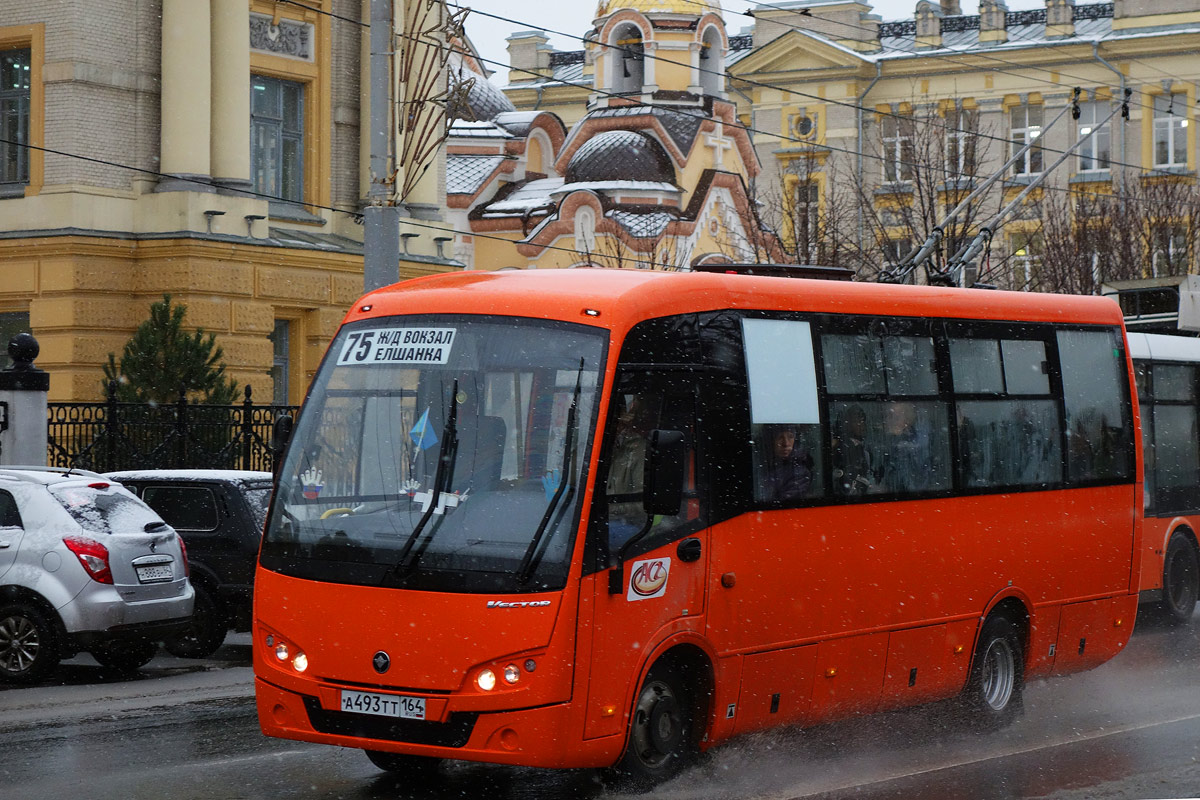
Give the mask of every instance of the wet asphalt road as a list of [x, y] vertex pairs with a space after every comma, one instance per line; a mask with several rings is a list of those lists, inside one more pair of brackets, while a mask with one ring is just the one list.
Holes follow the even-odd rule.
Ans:
[[[760, 734], [716, 749], [704, 762], [654, 792], [655, 798], [764, 798], [994, 800], [1033, 798], [1105, 800], [1200, 797], [1200, 615], [1185, 629], [1163, 628], [1140, 620], [1129, 649], [1111, 662], [1090, 673], [1031, 684], [1026, 691], [1026, 714], [1009, 729], [988, 735], [970, 735], [947, 723], [937, 707], [889, 713], [816, 728]], [[435, 783], [417, 788], [376, 770], [359, 751], [268, 739], [259, 734], [250, 689], [248, 638], [236, 637], [212, 658], [198, 663], [160, 656], [133, 681], [106, 674], [85, 655], [65, 664], [53, 681], [39, 688], [0, 690], [0, 797], [16, 800], [274, 798], [509, 798], [526, 800], [608, 797], [591, 771], [553, 772], [456, 763], [447, 765]]]

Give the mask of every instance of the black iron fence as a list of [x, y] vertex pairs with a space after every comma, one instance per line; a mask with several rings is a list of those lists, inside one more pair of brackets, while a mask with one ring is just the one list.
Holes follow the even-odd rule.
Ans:
[[295, 415], [297, 406], [253, 405], [250, 385], [245, 386], [243, 403], [230, 405], [202, 405], [188, 402], [182, 392], [173, 404], [152, 404], [117, 402], [114, 385], [110, 385], [105, 403], [48, 403], [48, 465], [59, 467], [77, 467], [102, 472], [132, 469], [182, 468], [272, 470], [276, 455], [270, 446], [273, 422], [281, 414]]

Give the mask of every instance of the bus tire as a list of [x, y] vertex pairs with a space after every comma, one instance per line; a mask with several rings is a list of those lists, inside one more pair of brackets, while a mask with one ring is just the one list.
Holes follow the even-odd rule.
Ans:
[[693, 700], [677, 669], [660, 661], [648, 673], [639, 692], [631, 715], [626, 749], [620, 761], [606, 773], [606, 781], [626, 791], [645, 792], [674, 776], [698, 756], [696, 725]]
[[1023, 638], [1021, 628], [1008, 616], [1001, 613], [989, 616], [982, 628], [962, 699], [966, 717], [973, 727], [989, 730], [1009, 724], [1020, 712], [1023, 704], [1024, 666]]
[[1166, 620], [1174, 624], [1188, 623], [1194, 613], [1200, 591], [1200, 557], [1191, 539], [1183, 531], [1175, 531], [1169, 540], [1164, 559], [1163, 586], [1163, 597], [1160, 607]]
[[431, 778], [438, 770], [441, 763], [440, 758], [371, 750], [365, 750], [368, 759], [377, 767], [398, 777], [417, 782]]

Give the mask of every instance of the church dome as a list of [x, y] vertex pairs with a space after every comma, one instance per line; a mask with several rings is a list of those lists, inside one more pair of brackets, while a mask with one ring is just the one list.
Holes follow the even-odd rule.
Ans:
[[453, 94], [447, 99], [446, 106], [447, 114], [452, 119], [488, 121], [503, 113], [515, 111], [515, 107], [506, 95], [484, 76], [471, 70], [457, 53], [451, 55], [451, 72], [462, 84], [470, 84], [464, 96]]
[[661, 13], [689, 15], [698, 17], [710, 11], [719, 15], [723, 12], [719, 0], [705, 0], [701, 3], [694, 0], [599, 0], [595, 16], [598, 19], [624, 9], [634, 10], [644, 14]]
[[650, 137], [637, 131], [625, 130], [616, 130], [599, 133], [588, 140], [574, 153], [566, 169], [566, 183], [617, 181], [628, 181], [673, 183], [675, 178], [673, 166], [662, 145]]

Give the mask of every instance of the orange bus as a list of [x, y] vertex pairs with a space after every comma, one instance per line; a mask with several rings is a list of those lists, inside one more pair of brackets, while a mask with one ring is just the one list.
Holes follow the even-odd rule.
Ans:
[[1141, 602], [1154, 604], [1163, 619], [1178, 624], [1191, 620], [1200, 590], [1200, 549], [1197, 544], [1197, 533], [1200, 529], [1200, 428], [1197, 423], [1200, 400], [1200, 338], [1130, 332], [1128, 338], [1137, 378], [1145, 469], [1145, 502], [1142, 547]]
[[1093, 668], [1123, 650], [1135, 620], [1140, 569], [1141, 465], [1131, 367], [1119, 308], [1108, 299], [725, 274], [588, 269], [457, 273], [412, 280], [366, 295], [348, 314], [316, 375], [283, 459], [258, 565], [253, 634], [258, 713], [267, 735], [363, 749], [380, 768], [414, 778], [451, 759], [551, 767], [598, 767], [630, 787], [647, 787], [672, 775], [699, 752], [738, 734], [951, 698], [984, 727], [1002, 724], [1019, 712], [1025, 680]]

